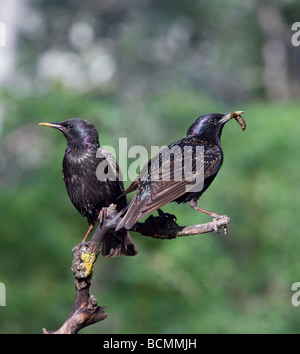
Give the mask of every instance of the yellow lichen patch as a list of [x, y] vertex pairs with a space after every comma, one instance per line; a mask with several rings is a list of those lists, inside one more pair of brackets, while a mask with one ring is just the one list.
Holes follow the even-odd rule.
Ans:
[[83, 264], [82, 262], [82, 267], [86, 269], [84, 276], [86, 277], [91, 274], [91, 273], [93, 270], [93, 265], [96, 260], [96, 254], [94, 253], [82, 253], [80, 256], [81, 260], [82, 258]]

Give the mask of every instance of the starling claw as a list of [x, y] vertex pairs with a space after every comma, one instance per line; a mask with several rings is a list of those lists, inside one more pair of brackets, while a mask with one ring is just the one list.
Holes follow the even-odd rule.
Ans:
[[227, 233], [227, 226], [230, 222], [230, 218], [226, 215], [220, 215], [213, 213], [212, 212], [213, 223], [213, 227], [215, 232], [219, 234], [221, 234], [221, 232], [219, 229], [223, 228], [223, 234], [226, 235]]
[[85, 246], [88, 244], [84, 241], [81, 241], [79, 244], [73, 247], [71, 252], [72, 252], [73, 255], [75, 252], [78, 253], [80, 248], [83, 246]]
[[94, 225], [90, 225], [88, 230], [81, 242], [76, 246], [72, 248], [72, 252], [73, 254], [76, 250], [78, 253], [78, 249], [80, 248], [80, 246], [88, 244], [86, 242], [87, 239], [94, 227]]
[[216, 233], [220, 233], [219, 230], [219, 228], [226, 226], [230, 221], [230, 219], [225, 215], [220, 215], [206, 210], [198, 207], [195, 199], [192, 199], [190, 203], [190, 205], [194, 210], [199, 211], [211, 216], [213, 220], [213, 228]]
[[215, 232], [218, 233], [219, 233], [219, 231], [218, 220], [223, 216], [213, 213], [212, 212], [211, 216], [213, 220], [213, 227]]

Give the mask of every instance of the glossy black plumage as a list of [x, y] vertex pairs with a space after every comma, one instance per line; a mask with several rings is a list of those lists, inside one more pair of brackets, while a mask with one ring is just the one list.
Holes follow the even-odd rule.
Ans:
[[[70, 200], [78, 211], [87, 219], [89, 226], [89, 230], [86, 235], [87, 237], [98, 219], [99, 214], [102, 208], [108, 206], [112, 203], [117, 204], [117, 211], [125, 207], [127, 203], [125, 195], [117, 199], [124, 190], [122, 181], [119, 180], [119, 167], [111, 154], [100, 147], [98, 133], [94, 126], [88, 121], [80, 119], [70, 119], [65, 121], [57, 123], [39, 123], [42, 125], [52, 127], [62, 131], [67, 140], [67, 145], [63, 161], [63, 177]], [[109, 257], [115, 257], [121, 254], [129, 255], [133, 255], [137, 254], [137, 250], [134, 245], [129, 234], [125, 229], [118, 232], [110, 231], [105, 237], [102, 246], [102, 255]], [[99, 180], [96, 174], [97, 168], [101, 162], [105, 162], [116, 174], [116, 180]]]
[[[197, 207], [197, 200], [205, 191], [210, 185], [216, 176], [223, 162], [223, 153], [220, 140], [223, 127], [226, 122], [242, 113], [242, 111], [227, 114], [211, 113], [199, 117], [191, 126], [188, 130], [186, 137], [169, 145], [168, 149], [175, 148], [176, 153], [165, 160], [157, 156], [150, 160], [143, 168], [135, 180], [124, 194], [137, 190], [136, 194], [130, 203], [127, 207], [127, 211], [118, 225], [116, 231], [122, 228], [131, 229], [136, 222], [145, 216], [154, 211], [171, 202], [183, 203], [190, 202], [191, 206], [195, 209], [211, 215], [215, 219], [218, 215]], [[185, 175], [183, 174], [184, 148], [194, 152], [191, 156], [193, 169]], [[196, 154], [197, 147], [203, 147], [203, 154]], [[191, 184], [191, 180], [197, 178], [197, 186]], [[156, 180], [152, 179], [154, 174], [156, 174]], [[157, 180], [157, 176], [161, 176], [161, 180]], [[169, 173], [169, 178], [166, 179], [167, 173]]]

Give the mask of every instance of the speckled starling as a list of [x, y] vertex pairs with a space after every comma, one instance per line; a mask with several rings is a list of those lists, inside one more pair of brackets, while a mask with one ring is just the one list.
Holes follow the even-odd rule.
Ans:
[[[217, 232], [217, 221], [219, 215], [197, 207], [197, 201], [202, 194], [206, 191], [216, 176], [223, 162], [223, 153], [220, 140], [221, 134], [225, 123], [231, 119], [239, 117], [243, 112], [241, 111], [237, 111], [226, 114], [216, 113], [211, 113], [200, 116], [188, 129], [186, 137], [169, 145], [168, 148], [153, 158], [144, 166], [135, 180], [124, 193], [125, 194], [137, 190], [135, 195], [130, 203], [124, 210], [123, 217], [116, 229], [117, 230], [124, 228], [130, 230], [136, 222], [148, 214], [171, 202], [183, 203], [190, 202], [190, 206], [194, 209], [205, 213], [211, 216], [214, 222], [214, 228]], [[189, 158], [192, 168], [184, 170], [184, 166]], [[164, 151], [175, 151], [171, 154], [166, 154], [167, 158], [163, 159]], [[185, 151], [192, 151], [187, 160], [185, 157]], [[197, 153], [197, 147], [202, 153]], [[156, 178], [152, 177], [156, 174]], [[190, 182], [194, 180], [194, 184]]]
[[[70, 200], [78, 211], [87, 219], [89, 228], [82, 242], [86, 240], [93, 228], [103, 207], [106, 207], [113, 203], [117, 204], [117, 211], [125, 207], [127, 203], [125, 194], [118, 199], [124, 190], [123, 183], [119, 178], [119, 168], [113, 156], [107, 151], [100, 147], [98, 133], [94, 126], [88, 121], [81, 119], [69, 119], [62, 122], [56, 123], [40, 123], [40, 125], [55, 128], [61, 131], [67, 140], [67, 145], [63, 161], [63, 169], [62, 174]], [[130, 256], [136, 255], [138, 251], [133, 243], [129, 234], [126, 230], [121, 230], [117, 232], [111, 231], [105, 235], [102, 245], [102, 254], [107, 257], [115, 257], [122, 254]], [[109, 167], [115, 168], [116, 176], [115, 180], [99, 180], [96, 174], [97, 166], [106, 159]], [[101, 150], [101, 158], [98, 158], [99, 154], [99, 147]]]

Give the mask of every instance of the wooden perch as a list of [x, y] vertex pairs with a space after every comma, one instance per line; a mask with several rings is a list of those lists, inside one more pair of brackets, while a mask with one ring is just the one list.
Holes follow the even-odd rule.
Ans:
[[[64, 324], [57, 331], [50, 331], [43, 329], [44, 334], [76, 334], [80, 330], [85, 327], [103, 320], [108, 316], [105, 313], [106, 306], [98, 306], [96, 298], [89, 293], [93, 271], [93, 266], [97, 259], [102, 241], [105, 235], [109, 230], [114, 229], [121, 220], [113, 204], [106, 210], [102, 225], [98, 226], [91, 239], [88, 243], [83, 243], [79, 244], [74, 254], [72, 265], [72, 269], [75, 280], [75, 287], [76, 293], [72, 311]], [[162, 239], [172, 239], [178, 237], [209, 233], [215, 230], [213, 222], [189, 226], [179, 226], [176, 222], [176, 216], [169, 214], [160, 213], [157, 217], [151, 216], [143, 223], [136, 223], [131, 230], [137, 232], [142, 235]], [[224, 228], [226, 234], [227, 226], [230, 222], [230, 218], [224, 214], [217, 221], [217, 228]]]
[[44, 334], [76, 334], [80, 329], [97, 322], [104, 320], [108, 316], [103, 312], [106, 308], [105, 306], [101, 307], [97, 305], [97, 299], [89, 293], [93, 271], [93, 266], [99, 253], [101, 243], [105, 234], [109, 230], [102, 224], [102, 228], [98, 227], [92, 237], [88, 244], [84, 243], [79, 244], [75, 252], [71, 268], [75, 279], [75, 287], [76, 293], [72, 311], [64, 324], [57, 331], [49, 331], [43, 329]]
[[[163, 214], [155, 218], [152, 214], [144, 223], [136, 223], [131, 230], [139, 233], [144, 236], [148, 236], [153, 238], [166, 239], [171, 239], [184, 236], [189, 236], [208, 233], [214, 231], [214, 226], [213, 222], [209, 222], [204, 224], [200, 224], [189, 226], [180, 226], [176, 223], [174, 215], [168, 214]], [[217, 221], [217, 225], [218, 229], [223, 228], [224, 230], [224, 234], [226, 234], [227, 226], [230, 222], [230, 218], [225, 215], [221, 215]]]

